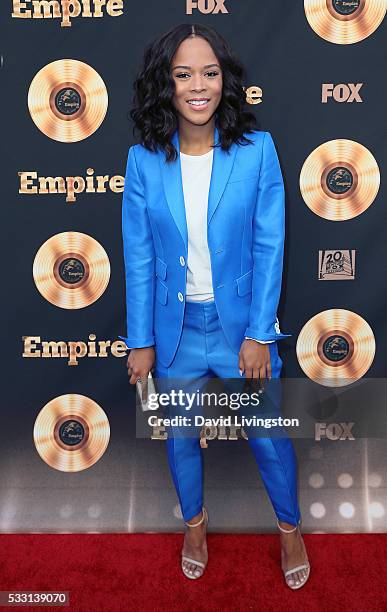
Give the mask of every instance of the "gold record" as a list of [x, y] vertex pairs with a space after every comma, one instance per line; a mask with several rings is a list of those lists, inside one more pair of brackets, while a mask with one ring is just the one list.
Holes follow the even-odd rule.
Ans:
[[351, 219], [363, 213], [372, 203], [376, 197], [380, 186], [380, 174], [378, 164], [370, 151], [357, 142], [345, 139], [337, 139], [320, 144], [306, 159], [301, 170], [299, 182], [301, 194], [308, 207], [319, 216], [329, 220], [340, 221]]
[[318, 383], [330, 387], [341, 387], [352, 383], [362, 377], [369, 370], [375, 355], [375, 339], [371, 328], [365, 320], [354, 312], [342, 309], [330, 309], [319, 313], [310, 319], [303, 327], [297, 339], [296, 350], [297, 357], [301, 368], [308, 377]]
[[75, 142], [85, 139], [98, 129], [105, 117], [108, 105], [108, 96], [106, 87], [100, 75], [89, 65], [80, 61], [72, 59], [61, 59], [44, 66], [35, 76], [30, 85], [28, 93], [28, 108], [33, 121], [39, 129], [47, 136], [59, 142]]
[[85, 396], [77, 394], [66, 394], [53, 399], [45, 405], [39, 413], [34, 423], [33, 437], [36, 448], [43, 461], [55, 469], [66, 472], [74, 472], [81, 471], [90, 467], [96, 463], [104, 453], [108, 445], [110, 437], [110, 428], [107, 416], [103, 410], [96, 402]]
[[33, 276], [37, 289], [46, 300], [59, 307], [67, 309], [77, 309], [86, 307], [95, 302], [104, 292], [110, 280], [110, 262], [107, 254], [101, 245], [89, 235], [77, 232], [63, 232], [48, 239], [39, 249], [36, 254], [33, 265]]
[[356, 43], [368, 37], [376, 30], [383, 20], [386, 12], [386, 4], [385, 0], [304, 0], [304, 6], [305, 14], [309, 24], [316, 34], [328, 41], [337, 44], [349, 44]]

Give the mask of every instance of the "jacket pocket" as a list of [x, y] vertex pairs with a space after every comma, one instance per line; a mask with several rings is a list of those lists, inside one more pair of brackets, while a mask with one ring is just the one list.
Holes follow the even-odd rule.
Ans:
[[163, 283], [157, 276], [156, 281], [156, 287], [155, 294], [156, 298], [160, 303], [164, 305], [167, 303], [168, 289], [168, 288], [165, 283]]
[[253, 269], [252, 269], [248, 271], [248, 272], [236, 279], [237, 287], [237, 291], [239, 296], [243, 296], [247, 294], [252, 291], [252, 281]]
[[160, 277], [161, 279], [165, 280], [166, 277], [167, 267], [166, 263], [163, 260], [156, 256], [155, 270], [156, 276]]

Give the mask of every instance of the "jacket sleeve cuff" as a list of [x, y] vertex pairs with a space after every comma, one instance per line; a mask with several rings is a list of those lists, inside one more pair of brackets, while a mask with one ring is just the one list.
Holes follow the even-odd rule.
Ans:
[[149, 347], [155, 345], [155, 337], [153, 336], [144, 339], [134, 338], [122, 337], [124, 336], [119, 336], [117, 337], [123, 340], [124, 340], [128, 349], [139, 348], [144, 348]]
[[262, 344], [266, 344], [274, 342], [274, 340], [263, 340], [255, 338], [250, 338], [252, 337], [245, 336], [245, 339], [250, 339]]
[[291, 334], [275, 333], [267, 333], [256, 330], [254, 328], [248, 327], [245, 332], [245, 337], [247, 336], [250, 338], [260, 340], [272, 340], [274, 341], [293, 336]]

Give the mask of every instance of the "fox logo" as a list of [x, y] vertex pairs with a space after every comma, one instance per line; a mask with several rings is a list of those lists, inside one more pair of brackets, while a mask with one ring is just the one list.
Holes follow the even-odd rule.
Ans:
[[339, 84], [335, 85], [331, 83], [322, 83], [322, 94], [321, 103], [327, 103], [329, 98], [333, 98], [337, 102], [363, 102], [363, 101], [359, 93], [360, 88], [362, 87], [363, 83], [351, 84], [353, 83], [343, 84]]
[[324, 437], [330, 440], [354, 440], [355, 438], [351, 430], [354, 425], [353, 421], [352, 423], [333, 423], [329, 424], [323, 423], [315, 423], [315, 440], [320, 441]]
[[194, 10], [199, 10], [203, 14], [214, 14], [221, 13], [226, 14], [229, 12], [225, 6], [225, 0], [186, 0], [186, 14], [192, 14]]

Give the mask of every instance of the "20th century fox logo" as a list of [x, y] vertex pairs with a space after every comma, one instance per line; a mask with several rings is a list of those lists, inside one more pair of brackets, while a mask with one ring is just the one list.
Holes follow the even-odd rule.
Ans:
[[321, 422], [317, 422], [315, 425], [315, 440], [320, 441], [324, 438], [334, 441], [341, 440], [355, 440], [352, 430], [354, 423], [344, 423], [346, 422], [338, 423], [331, 423], [329, 424]]

